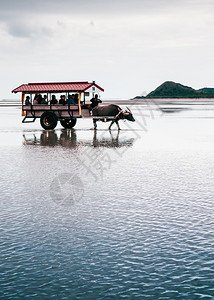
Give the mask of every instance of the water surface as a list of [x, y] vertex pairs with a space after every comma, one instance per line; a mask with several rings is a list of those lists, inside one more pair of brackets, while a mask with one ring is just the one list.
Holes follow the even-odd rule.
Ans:
[[0, 241], [0, 299], [178, 299], [214, 299], [214, 244], [213, 240], [214, 218], [213, 214], [214, 126], [214, 112], [203, 107], [182, 110], [172, 113], [164, 113], [155, 106], [151, 109], [139, 106], [132, 108], [136, 123], [121, 122], [121, 133], [114, 129], [110, 134], [105, 123], [98, 123], [98, 130], [94, 133], [91, 120], [79, 120], [74, 130], [64, 130], [59, 126], [53, 131], [42, 131], [39, 121], [29, 124], [21, 124], [20, 109], [13, 107], [0, 107], [0, 160], [1, 164], [0, 185], [0, 226], [1, 230]]

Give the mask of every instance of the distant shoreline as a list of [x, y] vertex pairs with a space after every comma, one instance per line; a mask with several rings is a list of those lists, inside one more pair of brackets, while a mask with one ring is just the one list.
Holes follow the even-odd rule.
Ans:
[[[214, 104], [214, 98], [146, 98], [142, 99], [140, 99], [118, 100], [119, 99], [113, 100], [103, 100], [102, 104], [109, 104], [128, 105], [138, 105], [159, 104], [176, 105], [180, 104], [181, 105], [201, 105]], [[22, 101], [0, 100], [0, 107], [21, 107], [21, 102]]]

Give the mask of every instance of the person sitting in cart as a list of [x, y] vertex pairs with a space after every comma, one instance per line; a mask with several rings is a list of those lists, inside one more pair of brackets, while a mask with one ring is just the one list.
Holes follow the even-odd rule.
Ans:
[[41, 94], [36, 94], [34, 98], [33, 103], [34, 105], [39, 104], [43, 103], [42, 102], [42, 98]]
[[52, 95], [52, 100], [51, 98], [50, 104], [53, 105], [57, 104], [58, 102], [55, 95]]
[[65, 96], [63, 95], [60, 96], [59, 104], [65, 105], [66, 100], [65, 102]]
[[69, 95], [68, 98], [68, 104], [71, 105], [75, 105], [76, 104], [75, 99], [75, 95], [73, 94], [71, 95]]
[[25, 105], [30, 105], [31, 104], [30, 99], [30, 98], [31, 97], [27, 96], [25, 101]]
[[91, 109], [92, 109], [97, 106], [98, 106], [99, 103], [101, 103], [103, 102], [99, 99], [97, 94], [96, 93], [95, 97], [94, 97], [90, 100], [91, 102], [91, 107], [90, 105]]
[[33, 101], [33, 105], [39, 104], [38, 99], [39, 101], [38, 94], [36, 94]]
[[41, 101], [41, 104], [48, 104], [47, 95], [44, 95], [44, 96]]

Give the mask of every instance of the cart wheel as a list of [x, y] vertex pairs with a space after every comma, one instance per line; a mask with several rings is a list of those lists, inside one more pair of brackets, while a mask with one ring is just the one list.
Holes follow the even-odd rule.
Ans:
[[68, 119], [60, 120], [61, 125], [65, 128], [69, 128], [67, 129], [72, 128], [76, 125], [77, 119], [75, 118], [70, 118], [72, 119]]
[[43, 128], [48, 130], [53, 129], [57, 126], [58, 119], [56, 115], [54, 113], [50, 112], [44, 112], [40, 118], [40, 123]]

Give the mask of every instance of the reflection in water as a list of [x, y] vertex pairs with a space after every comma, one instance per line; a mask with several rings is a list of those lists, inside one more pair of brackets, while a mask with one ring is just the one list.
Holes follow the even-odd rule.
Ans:
[[97, 132], [95, 129], [94, 133], [93, 142], [93, 146], [96, 147], [117, 147], [130, 146], [132, 145], [134, 140], [133, 138], [129, 139], [123, 139], [119, 140], [119, 137], [120, 131], [117, 131], [116, 137], [115, 138], [110, 130], [109, 132], [110, 136], [106, 137], [105, 136], [99, 137], [97, 136]]
[[[108, 130], [98, 130], [95, 136], [94, 131], [85, 129], [45, 131], [36, 128], [36, 124], [23, 132], [23, 126], [14, 123], [20, 110], [15, 113], [0, 111], [0, 136], [3, 143], [0, 148], [1, 177], [0, 184], [0, 227], [2, 232], [0, 243], [0, 299], [10, 300], [29, 299], [79, 299], [118, 299], [171, 300], [213, 299], [213, 256], [213, 235], [214, 223], [213, 197], [214, 135], [211, 129], [214, 125], [214, 110], [204, 110], [180, 113], [180, 117], [157, 119], [145, 119], [146, 130], [121, 130], [118, 136], [114, 129], [111, 136]], [[144, 121], [143, 117], [148, 115], [143, 107], [135, 114], [137, 121], [134, 126], [139, 126]], [[24, 132], [25, 146], [20, 147], [20, 137]], [[79, 177], [83, 183], [75, 181]], [[88, 126], [87, 119], [83, 126]], [[66, 182], [67, 177], [72, 181]]]
[[63, 146], [61, 147], [72, 148], [76, 148], [77, 146], [77, 138], [76, 131], [73, 129], [69, 130], [65, 129], [62, 129], [60, 134], [59, 141], [59, 145]]
[[28, 134], [24, 133], [23, 136], [24, 140], [23, 144], [26, 145], [36, 145], [53, 147], [54, 146], [60, 146], [68, 148], [76, 148], [77, 146], [77, 138], [75, 130], [71, 129], [73, 130], [62, 129], [59, 136], [55, 130], [45, 130], [39, 135], [35, 133], [31, 134]]
[[96, 129], [93, 134], [93, 139], [87, 136], [87, 138], [83, 137], [77, 137], [77, 133], [75, 129], [62, 129], [59, 134], [56, 130], [47, 131], [45, 130], [39, 135], [35, 133], [24, 133], [23, 136], [24, 139], [23, 144], [25, 145], [46, 146], [50, 147], [59, 146], [67, 148], [76, 148], [80, 146], [104, 147], [114, 148], [123, 147], [128, 147], [133, 145], [135, 139], [133, 137], [129, 138], [123, 135], [120, 138], [120, 133], [118, 130], [115, 137], [110, 131], [105, 131], [98, 135]]
[[160, 110], [164, 113], [176, 113], [181, 112], [187, 110], [189, 110], [189, 108], [185, 107], [179, 107], [169, 106], [167, 107], [159, 107]]
[[40, 137], [40, 144], [43, 146], [55, 146], [57, 143], [58, 137], [57, 139], [57, 134], [53, 131], [54, 132], [50, 131], [52, 132], [47, 131], [43, 131], [43, 132]]

